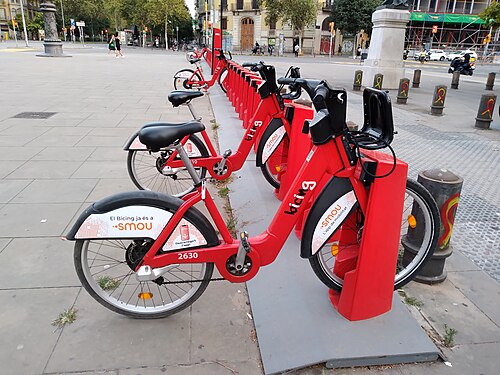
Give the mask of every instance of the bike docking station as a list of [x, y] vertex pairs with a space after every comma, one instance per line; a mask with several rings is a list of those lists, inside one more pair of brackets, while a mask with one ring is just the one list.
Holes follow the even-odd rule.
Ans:
[[[394, 291], [394, 276], [396, 265], [402, 206], [408, 165], [397, 160], [393, 172], [386, 178], [375, 179], [370, 186], [368, 211], [371, 217], [364, 225], [362, 243], [346, 252], [334, 271], [344, 274], [344, 285], [341, 294], [330, 293], [311, 271], [308, 261], [296, 256], [300, 249], [300, 240], [294, 236], [289, 237], [275, 262], [259, 270], [259, 275], [246, 283], [265, 374], [272, 374], [322, 363], [329, 368], [435, 361], [440, 353]], [[242, 219], [238, 229], [254, 234], [263, 233], [275, 213], [286, 190], [291, 184], [312, 146], [309, 136], [303, 133], [304, 122], [313, 118], [313, 110], [309, 107], [286, 101], [286, 116], [292, 122], [286, 169], [278, 174], [281, 188], [273, 192], [263, 178], [253, 159], [247, 159], [242, 169], [233, 173], [235, 177], [229, 186], [231, 206], [236, 216]], [[228, 116], [231, 105], [238, 113], [242, 99], [250, 106], [246, 110], [257, 107], [260, 101], [257, 95], [253, 99], [240, 97], [245, 93], [237, 85], [257, 86], [258, 79], [245, 80], [240, 73], [244, 68], [233, 62], [230, 66], [232, 88], [228, 88], [228, 101], [220, 90], [211, 92], [211, 101], [217, 122], [221, 125], [218, 130], [221, 150], [235, 144], [242, 137], [241, 121], [238, 116]], [[365, 167], [377, 163], [376, 175], [383, 175], [393, 167], [393, 157], [376, 151], [363, 150]], [[347, 234], [340, 230], [336, 233], [337, 247], [348, 241]], [[295, 231], [300, 237], [307, 212], [298, 224]], [[367, 176], [359, 166], [359, 180]], [[354, 219], [352, 213], [345, 223]], [[322, 189], [319, 185], [316, 190], [318, 195]], [[325, 186], [329, 179], [325, 176]]]

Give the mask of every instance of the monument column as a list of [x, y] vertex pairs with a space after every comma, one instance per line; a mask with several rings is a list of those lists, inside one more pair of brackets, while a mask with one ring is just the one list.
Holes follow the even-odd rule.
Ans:
[[40, 4], [40, 10], [43, 14], [44, 20], [44, 29], [45, 33], [44, 44], [44, 54], [40, 54], [37, 56], [50, 57], [67, 57], [67, 55], [63, 55], [62, 43], [58, 36], [56, 21], [55, 14], [56, 16], [56, 7], [52, 1], [46, 0]]
[[364, 86], [371, 86], [375, 75], [380, 73], [384, 75], [383, 82], [383, 89], [397, 89], [399, 84], [399, 79], [404, 78], [405, 70], [402, 56], [404, 48], [406, 26], [410, 18], [410, 13], [406, 8], [402, 9], [381, 6], [372, 14], [373, 30], [368, 55], [363, 67], [364, 75]]

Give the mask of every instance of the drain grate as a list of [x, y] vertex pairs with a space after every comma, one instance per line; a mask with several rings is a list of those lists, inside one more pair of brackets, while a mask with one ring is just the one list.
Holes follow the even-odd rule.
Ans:
[[47, 119], [56, 114], [58, 112], [22, 112], [12, 117], [12, 118], [31, 119]]

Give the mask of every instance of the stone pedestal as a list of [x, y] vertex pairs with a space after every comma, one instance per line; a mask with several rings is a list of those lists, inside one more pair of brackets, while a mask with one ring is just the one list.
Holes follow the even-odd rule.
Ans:
[[364, 86], [370, 86], [376, 74], [383, 74], [384, 78], [383, 89], [397, 89], [399, 84], [400, 79], [404, 78], [405, 72], [402, 56], [404, 48], [405, 32], [406, 26], [410, 18], [410, 12], [407, 10], [393, 9], [380, 9], [373, 12], [372, 21], [374, 25], [367, 59], [364, 63]]
[[69, 55], [63, 54], [62, 42], [58, 37], [56, 22], [56, 7], [52, 2], [48, 0], [40, 4], [40, 10], [43, 14], [44, 20], [44, 29], [45, 33], [44, 44], [44, 54], [39, 54], [36, 56], [45, 57], [69, 57]]

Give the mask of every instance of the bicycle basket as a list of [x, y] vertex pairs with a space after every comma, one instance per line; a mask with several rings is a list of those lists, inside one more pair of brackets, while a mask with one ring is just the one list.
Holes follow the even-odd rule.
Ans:
[[364, 123], [362, 128], [359, 133], [353, 134], [357, 145], [361, 148], [373, 150], [387, 147], [393, 140], [394, 129], [391, 102], [389, 95], [384, 91], [372, 88], [365, 88], [363, 95], [364, 117]]

